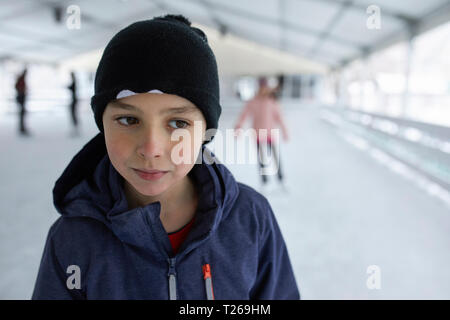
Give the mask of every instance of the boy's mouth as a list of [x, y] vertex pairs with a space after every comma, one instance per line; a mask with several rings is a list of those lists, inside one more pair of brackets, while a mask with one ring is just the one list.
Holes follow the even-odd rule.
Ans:
[[153, 173], [151, 174], [155, 173], [166, 172], [168, 171], [163, 170], [151, 169], [153, 170], [143, 169], [133, 169], [139, 171], [146, 173]]
[[159, 179], [167, 173], [169, 171], [156, 170], [138, 169], [134, 169], [133, 167], [133, 169], [137, 174], [140, 177], [145, 180], [157, 180]]

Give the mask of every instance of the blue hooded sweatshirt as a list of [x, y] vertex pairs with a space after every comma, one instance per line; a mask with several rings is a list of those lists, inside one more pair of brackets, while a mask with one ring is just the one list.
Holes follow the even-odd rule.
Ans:
[[[230, 171], [216, 160], [213, 164], [205, 163], [204, 154], [209, 154], [213, 160], [215, 156], [203, 145], [202, 150], [202, 163], [194, 165], [189, 174], [195, 181], [199, 194], [199, 202], [193, 226], [177, 253], [173, 253], [169, 238], [160, 220], [160, 201], [130, 210], [123, 190], [123, 179], [112, 165], [107, 154], [103, 134], [100, 133], [84, 146], [72, 160], [56, 183], [53, 192], [55, 207], [61, 215], [51, 227], [48, 234], [33, 294], [31, 299], [174, 299], [193, 300], [208, 299], [300, 299], [299, 293], [286, 247], [274, 214], [266, 198], [247, 185], [236, 182]], [[206, 264], [209, 270], [205, 275]]]

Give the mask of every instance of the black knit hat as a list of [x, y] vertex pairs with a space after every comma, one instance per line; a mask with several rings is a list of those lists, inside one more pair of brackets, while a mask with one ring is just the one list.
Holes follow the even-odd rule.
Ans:
[[153, 89], [159, 90], [165, 93], [178, 95], [189, 100], [201, 110], [207, 123], [206, 129], [212, 128], [217, 129], [221, 110], [219, 99], [219, 85], [217, 65], [214, 54], [208, 44], [207, 38], [203, 31], [191, 26], [191, 22], [182, 15], [166, 15], [148, 20], [135, 22], [117, 33], [110, 41], [104, 51], [95, 75], [95, 95], [90, 99], [97, 126], [103, 132], [102, 116], [106, 106], [110, 101], [116, 99], [118, 93], [125, 89], [137, 93], [143, 93]]

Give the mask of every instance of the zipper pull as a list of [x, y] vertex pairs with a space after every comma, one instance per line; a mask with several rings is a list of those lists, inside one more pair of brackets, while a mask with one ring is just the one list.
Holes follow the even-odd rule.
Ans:
[[177, 300], [176, 278], [175, 265], [175, 258], [170, 258], [168, 259], [169, 263], [169, 270], [168, 274], [169, 288], [169, 299], [172, 300]]
[[211, 273], [211, 269], [209, 264], [206, 264], [202, 266], [203, 275], [204, 277], [207, 300], [215, 300], [213, 290], [212, 280]]

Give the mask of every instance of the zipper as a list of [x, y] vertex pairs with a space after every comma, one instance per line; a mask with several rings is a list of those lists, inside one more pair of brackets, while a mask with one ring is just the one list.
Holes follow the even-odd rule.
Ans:
[[168, 259], [169, 265], [168, 277], [169, 291], [169, 299], [172, 300], [177, 300], [177, 296], [176, 279], [175, 264], [176, 258], [170, 258]]
[[213, 290], [211, 273], [211, 269], [209, 264], [206, 264], [202, 266], [203, 273], [205, 284], [205, 285], [207, 300], [215, 300]]

